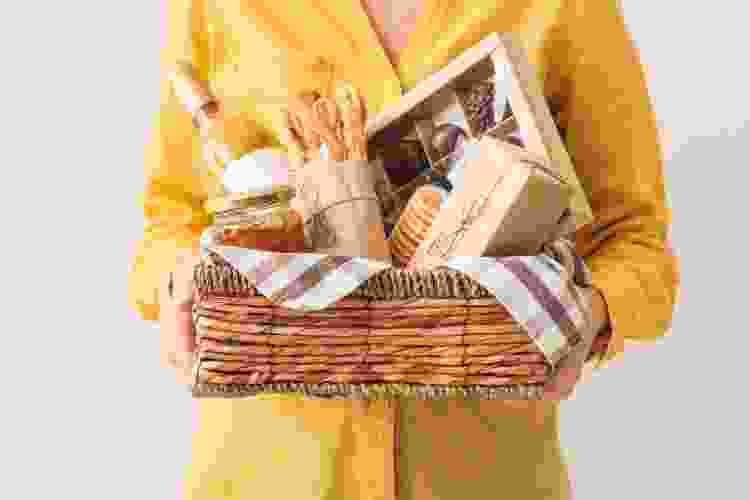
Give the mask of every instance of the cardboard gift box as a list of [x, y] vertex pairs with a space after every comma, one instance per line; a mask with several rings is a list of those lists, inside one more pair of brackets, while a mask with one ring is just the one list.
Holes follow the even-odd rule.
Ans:
[[446, 263], [451, 257], [486, 255], [497, 257], [539, 254], [543, 245], [555, 238], [559, 230], [559, 224], [568, 207], [569, 198], [562, 179], [545, 164], [544, 160], [513, 144], [490, 137], [483, 137], [474, 146], [466, 166], [461, 189], [454, 190], [441, 208], [425, 239], [417, 248], [409, 266], [429, 269]]
[[[523, 205], [528, 224], [538, 223], [539, 238], [546, 237], [547, 225], [561, 223], [554, 235], [567, 235], [593, 220], [591, 209], [551, 113], [534, 69], [529, 63], [523, 50], [512, 34], [493, 33], [463, 53], [403, 96], [398, 102], [370, 119], [366, 127], [370, 158], [377, 162], [388, 155], [387, 147], [410, 151], [413, 167], [404, 164], [396, 154], [392, 155], [397, 166], [388, 173], [413, 169], [411, 182], [398, 178], [393, 187], [402, 197], [393, 205], [401, 209], [419, 185], [430, 182], [426, 170], [442, 176], [447, 157], [434, 144], [435, 131], [445, 124], [455, 125], [466, 133], [469, 149], [478, 148], [487, 163], [476, 161], [465, 162], [466, 175], [478, 182], [482, 175], [487, 175], [485, 191], [490, 177], [495, 177], [491, 164], [504, 171], [516, 164], [510, 158], [527, 158], [516, 165], [520, 169], [515, 175], [525, 175], [523, 165], [535, 164], [525, 185], [512, 195], [508, 191], [503, 196], [516, 196], [516, 204], [509, 204], [506, 213], [516, 218]], [[530, 228], [513, 234], [521, 239], [515, 247], [502, 238], [504, 251], [515, 248], [519, 251], [533, 247], [527, 233], [534, 230]], [[498, 220], [486, 222], [485, 231], [496, 234], [511, 221]], [[524, 202], [520, 199], [540, 188], [544, 186], [548, 193], [541, 199]], [[516, 144], [527, 154], [492, 143], [489, 138]], [[561, 202], [567, 210], [564, 223], [560, 221]], [[486, 251], [498, 250], [498, 244], [490, 244]], [[541, 224], [540, 218], [544, 216], [555, 219]], [[456, 199], [452, 205], [462, 204], [465, 200]], [[480, 255], [475, 248], [469, 255]], [[450, 218], [445, 215], [442, 225]], [[481, 172], [468, 172], [474, 168]], [[492, 101], [489, 111], [486, 104]]]

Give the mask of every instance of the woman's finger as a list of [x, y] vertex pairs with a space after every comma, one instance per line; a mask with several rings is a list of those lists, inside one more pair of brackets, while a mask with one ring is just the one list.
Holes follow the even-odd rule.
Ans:
[[545, 385], [543, 399], [556, 400], [560, 400], [567, 399], [572, 393], [580, 378], [585, 358], [589, 348], [586, 341], [584, 341], [575, 347], [563, 358], [559, 361], [551, 378]]
[[178, 379], [185, 381], [193, 366], [194, 353], [196, 349], [196, 337], [193, 323], [192, 302], [194, 297], [193, 274], [195, 268], [201, 261], [200, 249], [196, 246], [177, 253], [171, 273], [165, 274], [159, 288], [159, 303], [160, 307], [159, 318], [160, 352], [161, 362], [164, 366], [177, 371]]
[[177, 370], [178, 377], [182, 377], [185, 373], [189, 373], [192, 369], [196, 344], [191, 312], [179, 310], [173, 305], [161, 306], [160, 317], [160, 348], [161, 364], [166, 368]]
[[569, 398], [573, 391], [580, 377], [580, 368], [569, 366], [565, 366], [558, 369], [552, 379], [545, 384], [542, 399], [549, 400], [564, 400]]

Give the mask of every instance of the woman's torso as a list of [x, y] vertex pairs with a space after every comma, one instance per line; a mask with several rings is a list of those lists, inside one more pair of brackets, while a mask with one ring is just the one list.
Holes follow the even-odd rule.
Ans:
[[[220, 9], [213, 3], [208, 15], [211, 21], [207, 44], [211, 83], [226, 104], [225, 108], [239, 119], [250, 119], [263, 131], [265, 140], [274, 142], [283, 123], [282, 109], [290, 95], [309, 89], [331, 94], [336, 81], [346, 80], [356, 86], [366, 99], [369, 113], [375, 114], [394, 102], [404, 93], [491, 32], [514, 31], [525, 44], [531, 63], [535, 64], [548, 96], [554, 97], [562, 82], [554, 72], [548, 72], [549, 55], [555, 48], [547, 46], [561, 0], [515, 0], [500, 4], [493, 0], [482, 0], [468, 3], [445, 0], [409, 0], [413, 4], [419, 4], [418, 16], [411, 15], [409, 9], [400, 8], [394, 17], [412, 21], [411, 32], [400, 32], [392, 27], [393, 22], [376, 22], [377, 32], [373, 27], [365, 2], [374, 4], [374, 0], [345, 0], [327, 1], [287, 0], [283, 2], [248, 2], [241, 0], [222, 0]], [[378, 31], [382, 32], [389, 48], [383, 47]]]

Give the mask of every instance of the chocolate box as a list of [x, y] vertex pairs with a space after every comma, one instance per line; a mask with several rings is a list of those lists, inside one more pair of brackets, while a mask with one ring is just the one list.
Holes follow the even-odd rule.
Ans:
[[525, 53], [513, 35], [493, 33], [457, 57], [441, 70], [427, 78], [406, 94], [394, 105], [387, 108], [369, 120], [366, 127], [370, 157], [375, 161], [382, 161], [395, 189], [401, 188], [401, 208], [417, 186], [430, 181], [426, 173], [431, 170], [439, 173], [440, 158], [431, 144], [432, 133], [440, 124], [449, 123], [461, 127], [469, 137], [470, 142], [478, 142], [482, 137], [489, 136], [518, 145], [537, 157], [564, 182], [560, 185], [567, 193], [570, 215], [562, 234], [569, 233], [593, 221], [592, 212], [557, 128], [533, 68], [527, 60]]

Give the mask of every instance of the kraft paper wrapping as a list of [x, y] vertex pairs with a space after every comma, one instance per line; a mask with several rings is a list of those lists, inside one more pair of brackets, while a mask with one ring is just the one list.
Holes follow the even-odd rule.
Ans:
[[381, 204], [375, 187], [376, 181], [370, 163], [365, 160], [348, 160], [344, 161], [316, 160], [307, 164], [297, 172], [297, 196], [301, 199], [297, 202], [304, 207], [306, 234], [312, 251], [334, 256], [364, 257], [369, 259], [391, 264], [390, 250], [385, 238]]
[[439, 212], [425, 239], [418, 247], [410, 264], [410, 268], [433, 268], [444, 264], [453, 257], [480, 255], [496, 257], [534, 255], [540, 251], [544, 244], [554, 239], [561, 220], [568, 208], [569, 193], [563, 181], [545, 166], [544, 160], [517, 146], [484, 136], [480, 141], [466, 146], [464, 156], [465, 165], [462, 180], [462, 189], [453, 191]]

